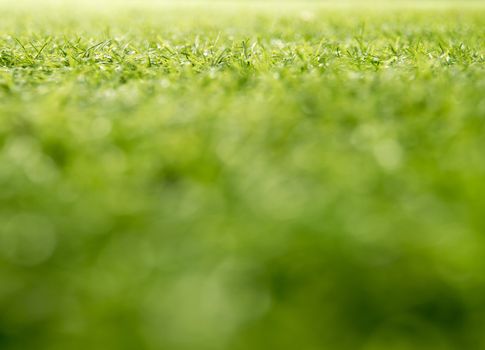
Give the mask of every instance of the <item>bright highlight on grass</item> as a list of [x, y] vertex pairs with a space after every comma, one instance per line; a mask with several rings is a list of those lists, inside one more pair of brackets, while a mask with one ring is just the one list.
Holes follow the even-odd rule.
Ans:
[[23, 3], [1, 7], [0, 36], [0, 346], [1, 350], [48, 349], [144, 349], [196, 350], [238, 349], [429, 350], [485, 348], [484, 324], [485, 188], [485, 11], [479, 3], [389, 4], [385, 6], [331, 6], [325, 3], [200, 3], [168, 4], [122, 2], [94, 7], [51, 2], [29, 8]]

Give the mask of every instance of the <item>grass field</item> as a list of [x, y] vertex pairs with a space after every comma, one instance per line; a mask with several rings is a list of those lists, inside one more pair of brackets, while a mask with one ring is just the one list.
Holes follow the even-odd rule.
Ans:
[[485, 6], [480, 3], [393, 4], [386, 6], [308, 4], [208, 4], [156, 5], [152, 3], [89, 7], [52, 4], [44, 7], [2, 4], [0, 27], [0, 350], [163, 349], [171, 350], [274, 349], [384, 350], [485, 349], [485, 38]]

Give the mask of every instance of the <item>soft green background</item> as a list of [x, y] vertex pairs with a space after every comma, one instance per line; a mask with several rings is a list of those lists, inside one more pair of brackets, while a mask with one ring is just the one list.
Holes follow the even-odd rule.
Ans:
[[485, 299], [485, 137], [484, 10], [478, 2], [466, 8], [458, 4], [443, 7], [343, 8], [303, 3], [280, 6], [221, 5], [74, 7], [17, 4], [3, 7], [0, 25], [0, 350], [55, 349], [361, 349], [365, 350], [412, 349], [484, 349]]

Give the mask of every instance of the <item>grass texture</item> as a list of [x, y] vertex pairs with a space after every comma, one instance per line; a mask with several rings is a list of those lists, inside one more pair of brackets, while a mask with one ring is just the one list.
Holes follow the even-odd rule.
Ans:
[[182, 6], [129, 4], [97, 9], [78, 6], [24, 8], [4, 5], [0, 25], [0, 346], [2, 350], [152, 349], [183, 350], [262, 349], [403, 350], [485, 349], [485, 88], [485, 10], [482, 6], [414, 8], [396, 5], [388, 8], [332, 7], [316, 4], [251, 6], [196, 3]]

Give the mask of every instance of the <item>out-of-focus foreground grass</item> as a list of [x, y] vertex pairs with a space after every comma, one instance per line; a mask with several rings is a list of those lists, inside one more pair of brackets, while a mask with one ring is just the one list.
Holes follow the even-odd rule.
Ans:
[[0, 349], [28, 349], [333, 349], [387, 350], [392, 349], [485, 349], [485, 297], [485, 75], [484, 62], [485, 12], [482, 8], [410, 9], [334, 9], [313, 4], [280, 9], [244, 6], [131, 7], [105, 10], [3, 7], [0, 25]]

